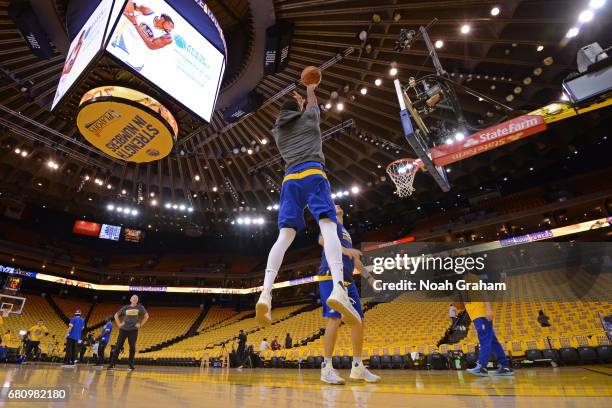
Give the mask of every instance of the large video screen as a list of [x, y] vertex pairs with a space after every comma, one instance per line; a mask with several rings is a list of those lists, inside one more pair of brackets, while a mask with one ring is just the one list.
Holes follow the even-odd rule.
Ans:
[[106, 224], [102, 224], [99, 235], [99, 238], [104, 239], [112, 240], [115, 241], [119, 241], [121, 230], [121, 226], [110, 225]]
[[143, 236], [143, 231], [141, 230], [132, 229], [128, 228], [124, 228], [124, 240], [127, 242], [141, 243]]
[[108, 23], [111, 10], [113, 4], [113, 0], [102, 0], [100, 4], [86, 22], [72, 42], [69, 49], [53, 101], [51, 109], [53, 109], [79, 77], [96, 55], [102, 48], [104, 37], [104, 33]]
[[81, 220], [75, 220], [73, 227], [73, 233], [83, 235], [98, 237], [101, 227], [99, 223], [90, 222]]
[[139, 0], [135, 2], [128, 0], [124, 10], [116, 24], [106, 47], [109, 52], [136, 72], [160, 88], [188, 109], [206, 121], [210, 122], [224, 70], [225, 56], [168, 4], [163, 0]]

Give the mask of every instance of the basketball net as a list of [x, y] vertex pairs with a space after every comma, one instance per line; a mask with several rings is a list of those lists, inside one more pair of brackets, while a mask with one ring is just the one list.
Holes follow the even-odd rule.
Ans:
[[395, 161], [389, 164], [386, 169], [387, 173], [396, 186], [396, 191], [398, 196], [403, 198], [408, 197], [416, 190], [413, 185], [416, 174], [422, 165], [421, 161], [417, 159], [404, 158]]

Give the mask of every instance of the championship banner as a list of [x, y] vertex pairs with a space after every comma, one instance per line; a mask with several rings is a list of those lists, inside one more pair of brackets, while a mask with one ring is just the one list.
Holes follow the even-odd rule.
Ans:
[[227, 123], [231, 123], [239, 121], [243, 117], [249, 113], [253, 112], [259, 109], [263, 103], [264, 99], [263, 95], [255, 91], [251, 91], [246, 98], [243, 99], [234, 104], [231, 105], [223, 111], [223, 118]]
[[277, 73], [283, 70], [288, 66], [290, 50], [294, 26], [292, 22], [286, 21], [278, 21], [278, 22], [266, 30], [266, 39], [264, 59], [264, 74], [269, 75]]
[[450, 145], [442, 145], [431, 148], [431, 155], [432, 159], [437, 166], [442, 166], [451, 164], [519, 140], [546, 130], [546, 123], [542, 117], [538, 115], [524, 115], [518, 117], [475, 133], [465, 138], [461, 143], [457, 143]]
[[159, 102], [142, 92], [127, 88], [116, 86], [106, 86], [92, 89], [83, 96], [80, 103], [80, 108], [77, 118], [77, 125], [82, 135], [94, 146], [110, 156], [130, 162], [141, 163], [157, 160], [167, 156], [171, 152], [178, 135], [178, 126], [173, 114]]
[[14, 0], [9, 4], [8, 11], [8, 15], [14, 22], [17, 28], [27, 43], [34, 55], [40, 58], [49, 59], [53, 56], [54, 51], [43, 27], [37, 17], [29, 2], [23, 2]]

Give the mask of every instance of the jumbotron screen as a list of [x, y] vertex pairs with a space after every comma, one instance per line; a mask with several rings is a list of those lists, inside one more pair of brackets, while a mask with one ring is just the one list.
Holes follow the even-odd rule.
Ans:
[[52, 104], [52, 110], [68, 91], [102, 48], [104, 37], [105, 28], [107, 27], [113, 4], [113, 0], [103, 0], [88, 19], [72, 42], [69, 49]]
[[164, 0], [139, 0], [138, 2], [128, 1], [110, 37], [106, 48], [108, 52], [128, 66], [135, 72], [160, 88], [197, 116], [209, 122], [213, 112], [225, 66], [225, 55], [213, 45]]

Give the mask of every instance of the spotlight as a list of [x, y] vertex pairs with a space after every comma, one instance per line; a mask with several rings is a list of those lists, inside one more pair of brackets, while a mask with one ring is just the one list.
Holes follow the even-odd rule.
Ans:
[[112, 185], [110, 184], [108, 184], [107, 187], [107, 189], [110, 189], [108, 190], [112, 189]]
[[598, 9], [604, 6], [606, 2], [606, 0], [591, 0], [589, 4], [589, 7], [593, 9]]
[[26, 157], [28, 154], [28, 152], [24, 150], [21, 151], [21, 156], [24, 157]]
[[153, 192], [152, 191], [149, 195], [151, 196], [149, 197], [155, 197], [155, 193]]
[[106, 208], [108, 209], [106, 210], [113, 211], [115, 207], [114, 206], [113, 204], [108, 204]]
[[578, 20], [583, 23], [586, 23], [591, 22], [594, 16], [594, 12], [592, 10], [588, 9], [581, 12], [578, 17]]
[[176, 209], [174, 210], [178, 209], [178, 205], [177, 204], [173, 204], [172, 207], [172, 209]]
[[20, 154], [21, 152], [22, 151], [18, 148], [17, 148], [13, 151], [17, 154]]
[[332, 105], [332, 103], [331, 102], [327, 102], [325, 105], [325, 109], [331, 109]]
[[212, 190], [213, 192], [217, 192], [218, 188], [217, 190], [217, 187], [213, 187]]
[[360, 190], [359, 187], [355, 186], [354, 185], [351, 189], [351, 193], [354, 194], [358, 194]]
[[445, 142], [447, 145], [451, 145], [453, 144], [453, 140], [451, 138], [447, 138]]
[[238, 224], [243, 224], [244, 222], [243, 218], [238, 218], [237, 221]]
[[490, 12], [492, 16], [496, 16], [499, 15], [500, 11], [501, 10], [497, 7], [493, 7]]
[[537, 51], [540, 52], [544, 50], [544, 46], [543, 45], [539, 45], [537, 48]]
[[199, 175], [195, 175], [194, 180], [196, 181], [200, 181], [200, 176]]
[[182, 203], [179, 207], [179, 210], [184, 211], [186, 208], [187, 207], [183, 204]]
[[274, 210], [278, 210], [279, 209], [279, 205], [277, 204], [276, 203], [273, 207]]
[[249, 148], [247, 151], [247, 152], [250, 156], [253, 152], [253, 150]]
[[575, 27], [571, 27], [566, 34], [566, 38], [571, 38], [576, 37], [579, 33], [580, 32], [579, 28]]
[[247, 225], [251, 224], [251, 220], [252, 221], [249, 217], [247, 217], [244, 219], [244, 223]]
[[125, 208], [124, 211], [125, 214], [130, 214], [131, 210], [130, 208]]
[[460, 30], [462, 34], [467, 34], [469, 33], [471, 28], [470, 27], [469, 25], [465, 24], [461, 27], [461, 29]]
[[444, 42], [441, 40], [437, 40], [435, 43], [435, 47], [438, 48], [438, 49], [443, 47], [444, 46]]
[[269, 211], [273, 210], [272, 209], [272, 206], [268, 206], [265, 208]]
[[265, 138], [264, 137], [261, 141], [262, 146], [263, 145], [266, 145], [268, 142], [269, 141]]
[[138, 210], [134, 209], [131, 210], [131, 215], [135, 216], [138, 215]]
[[398, 72], [398, 69], [394, 67], [393, 67], [389, 70], [389, 74], [392, 76], [396, 76]]
[[349, 194], [349, 192], [348, 191], [344, 191], [343, 194], [344, 196], [348, 196]]
[[125, 189], [122, 189], [121, 193], [124, 195], [128, 194], [127, 193]]
[[382, 80], [379, 78], [377, 78], [374, 82], [376, 86], [380, 86], [382, 84]]
[[157, 206], [157, 200], [153, 199], [152, 201], [151, 199], [151, 205], [153, 206]]
[[116, 207], [116, 211], [121, 213], [122, 211], [123, 213], [123, 208], [121, 207]]
[[361, 88], [360, 92], [362, 95], [366, 95], [367, 93], [367, 89], [368, 88], [365, 87]]
[[336, 198], [336, 194], [334, 193], [332, 193], [331, 196], [332, 199], [335, 199]]
[[47, 162], [47, 166], [52, 169], [58, 169], [58, 167], [59, 167], [57, 163], [52, 160], [50, 160]]
[[337, 104], [336, 107], [338, 111], [342, 111], [344, 108], [343, 102], [342, 104], [341, 102]]
[[187, 211], [188, 209], [188, 212], [193, 212], [194, 211], [193, 207], [188, 207]]
[[169, 209], [173, 206], [169, 203], [166, 203], [165, 206], [166, 209]]
[[462, 141], [465, 137], [465, 135], [461, 132], [456, 132], [454, 137], [455, 137], [456, 142], [457, 141]]

